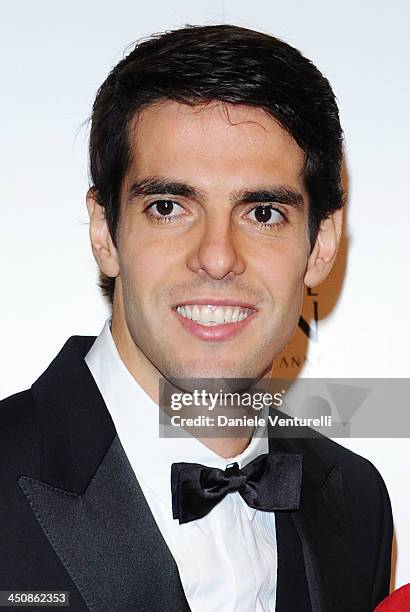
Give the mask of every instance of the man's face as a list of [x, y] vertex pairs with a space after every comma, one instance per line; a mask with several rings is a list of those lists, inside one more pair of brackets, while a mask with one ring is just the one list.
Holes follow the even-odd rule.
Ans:
[[123, 184], [117, 250], [120, 274], [117, 278], [113, 317], [121, 316], [139, 352], [166, 377], [207, 377], [258, 378], [270, 371], [274, 359], [286, 346], [298, 323], [303, 291], [303, 282], [310, 250], [308, 235], [308, 197], [302, 179], [303, 153], [291, 136], [260, 108], [215, 104], [193, 107], [170, 101], [148, 107], [143, 111], [131, 132], [132, 161]]

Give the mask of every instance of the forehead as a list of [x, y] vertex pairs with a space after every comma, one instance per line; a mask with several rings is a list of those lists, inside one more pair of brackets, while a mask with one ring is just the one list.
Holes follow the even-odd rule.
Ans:
[[290, 134], [262, 109], [243, 105], [224, 104], [220, 102], [191, 106], [173, 101], [166, 101], [148, 106], [134, 121], [129, 134], [132, 158], [128, 174], [133, 176], [158, 175], [192, 180], [194, 176], [206, 189], [209, 180], [209, 187], [218, 182], [224, 184], [232, 183], [232, 187], [241, 187], [250, 183], [276, 180], [301, 188], [301, 173], [304, 162], [304, 154]]

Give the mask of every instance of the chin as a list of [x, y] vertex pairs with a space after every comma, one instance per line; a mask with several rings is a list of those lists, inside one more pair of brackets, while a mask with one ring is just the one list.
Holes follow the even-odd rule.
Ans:
[[262, 377], [264, 373], [254, 368], [239, 368], [226, 365], [218, 365], [207, 363], [201, 365], [195, 364], [181, 364], [177, 369], [173, 368], [174, 371], [169, 373], [171, 378], [190, 379], [212, 379], [216, 380], [229, 379], [258, 379]]

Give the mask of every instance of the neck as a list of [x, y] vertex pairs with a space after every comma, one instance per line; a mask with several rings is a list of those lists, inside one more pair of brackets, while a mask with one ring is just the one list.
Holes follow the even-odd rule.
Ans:
[[238, 438], [202, 438], [198, 437], [197, 439], [219, 456], [225, 459], [237, 456], [245, 451], [251, 440], [254, 428], [248, 431], [250, 436]]

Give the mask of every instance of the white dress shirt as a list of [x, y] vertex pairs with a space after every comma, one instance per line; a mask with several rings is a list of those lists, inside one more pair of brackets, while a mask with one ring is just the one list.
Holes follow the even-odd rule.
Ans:
[[275, 513], [258, 511], [249, 507], [237, 492], [229, 494], [204, 517], [181, 525], [172, 515], [172, 499], [170, 479], [171, 463], [176, 462], [192, 462], [222, 469], [234, 461], [243, 467], [259, 455], [268, 452], [268, 438], [254, 435], [248, 447], [240, 455], [227, 459], [222, 458], [192, 436], [180, 438], [159, 438], [159, 407], [145, 392], [130, 373], [121, 359], [111, 334], [109, 318], [101, 333], [86, 356], [85, 360], [100, 391], [113, 420], [117, 433], [160, 531], [176, 562], [187, 601], [193, 612], [271, 612], [275, 611], [277, 568]]

